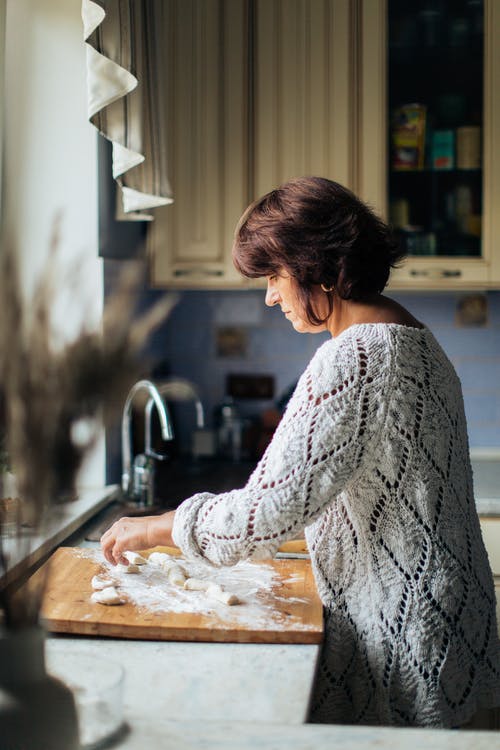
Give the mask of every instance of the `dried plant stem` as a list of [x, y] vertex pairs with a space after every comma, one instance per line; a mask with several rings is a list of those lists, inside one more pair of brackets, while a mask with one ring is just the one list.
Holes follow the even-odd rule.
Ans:
[[[0, 267], [0, 295], [4, 312], [0, 318], [0, 382], [4, 391], [7, 419], [7, 445], [23, 507], [22, 520], [40, 532], [49, 513], [59, 501], [75, 497], [75, 482], [83, 460], [97, 440], [101, 415], [110, 420], [122, 406], [130, 388], [140, 375], [139, 356], [152, 330], [167, 317], [176, 301], [175, 297], [166, 295], [150, 310], [137, 318], [132, 301], [138, 285], [138, 274], [128, 270], [104, 312], [103, 325], [105, 336], [98, 332], [83, 329], [74, 340], [59, 348], [54, 347], [51, 313], [55, 292], [53, 271], [57, 264], [58, 229], [56, 225], [48, 259], [30, 301], [24, 300], [16, 255], [12, 247], [4, 247]], [[10, 627], [19, 627], [37, 619], [43, 586], [24, 587], [17, 593], [10, 587], [0, 590], [0, 606]], [[0, 516], [0, 574], [7, 569], [8, 559], [2, 541]], [[74, 429], [83, 422], [89, 427], [84, 437]], [[19, 542], [27, 543], [19, 520], [17, 529]]]

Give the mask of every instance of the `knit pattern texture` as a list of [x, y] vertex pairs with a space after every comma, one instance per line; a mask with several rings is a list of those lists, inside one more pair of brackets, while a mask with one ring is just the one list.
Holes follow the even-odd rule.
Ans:
[[429, 330], [390, 324], [356, 324], [320, 346], [301, 378], [267, 450], [244, 488], [220, 494], [198, 493], [184, 502], [176, 512], [173, 537], [187, 557], [201, 557], [215, 565], [232, 565], [244, 558], [262, 559], [273, 556], [281, 543], [305, 532], [318, 589], [325, 610], [325, 636], [312, 696], [310, 720], [315, 722], [450, 727], [464, 724], [478, 709], [500, 705], [500, 650], [498, 641], [493, 580], [475, 508], [467, 433], [460, 383], [451, 363]]

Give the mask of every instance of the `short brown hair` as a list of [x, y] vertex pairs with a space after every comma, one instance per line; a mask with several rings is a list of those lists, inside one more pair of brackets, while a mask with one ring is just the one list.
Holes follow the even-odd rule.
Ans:
[[263, 196], [248, 207], [237, 225], [232, 253], [235, 266], [244, 276], [255, 278], [273, 275], [282, 267], [294, 278], [309, 321], [316, 326], [324, 321], [315, 312], [311, 303], [311, 290], [314, 285], [322, 284], [326, 287], [334, 287], [335, 293], [344, 299], [361, 300], [382, 291], [387, 283], [391, 269], [403, 258], [404, 253], [394, 240], [387, 225], [365, 204], [348, 189], [333, 181], [320, 177], [302, 177], [293, 179]]

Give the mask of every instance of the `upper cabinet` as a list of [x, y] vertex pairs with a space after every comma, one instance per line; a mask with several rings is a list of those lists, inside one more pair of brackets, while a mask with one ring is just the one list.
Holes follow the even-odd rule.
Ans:
[[352, 155], [346, 144], [350, 143], [353, 126], [352, 94], [354, 67], [351, 61], [350, 34], [350, 3], [345, 0], [167, 0], [171, 21], [167, 41], [171, 62], [164, 76], [170, 99], [166, 122], [171, 131], [169, 163], [175, 203], [155, 210], [156, 219], [148, 229], [148, 244], [152, 259], [154, 284], [187, 288], [244, 288], [255, 284], [239, 277], [230, 258], [234, 229], [248, 203], [292, 176], [307, 174], [329, 175], [348, 185], [352, 183]]
[[168, 68], [161, 72], [168, 92], [165, 122], [170, 132], [168, 156], [169, 174], [174, 193], [174, 204], [155, 210], [155, 220], [148, 228], [148, 248], [152, 260], [153, 284], [191, 288], [204, 288], [241, 285], [241, 281], [229, 258], [235, 224], [249, 200], [248, 169], [248, 6], [244, 0], [165, 0], [168, 22], [165, 42], [168, 52]]
[[245, 287], [250, 284], [235, 273], [230, 256], [233, 234], [238, 219], [249, 202], [293, 176], [308, 174], [325, 175], [353, 189], [395, 227], [409, 257], [391, 278], [391, 289], [500, 288], [500, 77], [500, 2], [493, 0], [259, 0], [166, 0], [170, 17], [166, 41], [171, 61], [163, 74], [169, 98], [165, 121], [171, 133], [169, 161], [175, 204], [155, 210], [156, 219], [148, 229], [148, 243], [153, 262], [153, 284], [189, 288]]
[[359, 193], [394, 226], [408, 253], [407, 262], [391, 276], [391, 288], [414, 289], [498, 288], [500, 284], [500, 53], [500, 4], [494, 0], [413, 0], [409, 4], [394, 0], [363, 0], [360, 27], [361, 33], [359, 151]]
[[351, 140], [354, 113], [351, 106], [354, 81], [354, 70], [350, 57], [350, 3], [327, 0], [291, 0], [281, 1], [257, 0], [255, 10], [254, 44], [253, 150], [251, 164], [254, 197], [258, 197], [294, 176], [318, 174], [331, 177], [346, 185], [352, 185], [352, 155], [348, 146]]

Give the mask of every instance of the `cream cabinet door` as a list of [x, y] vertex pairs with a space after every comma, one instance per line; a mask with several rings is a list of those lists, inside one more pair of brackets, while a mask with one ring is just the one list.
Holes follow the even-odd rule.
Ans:
[[496, 517], [481, 517], [480, 520], [481, 529], [491, 568], [494, 576], [495, 590], [497, 602], [497, 618], [499, 633], [500, 636], [500, 518]]
[[352, 134], [355, 114], [352, 95], [355, 71], [353, 38], [351, 34], [350, 0], [257, 0], [255, 8], [254, 65], [254, 130], [253, 157], [251, 161], [253, 190], [256, 198], [294, 176], [311, 175], [326, 176], [348, 186], [353, 184]]
[[[477, 81], [484, 94], [483, 114], [482, 161], [483, 166], [482, 183], [482, 240], [481, 255], [477, 257], [445, 256], [409, 256], [403, 265], [392, 274], [390, 285], [391, 289], [425, 289], [500, 288], [500, 96], [500, 3], [496, 0], [484, 0], [484, 32], [483, 81]], [[384, 218], [388, 218], [387, 192], [388, 178], [388, 57], [387, 0], [362, 0], [360, 24], [359, 89], [359, 167], [357, 188], [361, 197], [377, 209]], [[417, 38], [417, 49], [413, 64], [416, 70], [421, 63], [419, 45], [425, 43]]]
[[168, 70], [161, 71], [168, 93], [165, 120], [169, 133], [169, 172], [175, 203], [155, 210], [155, 219], [148, 228], [148, 250], [152, 263], [152, 285], [187, 288], [236, 287], [245, 284], [234, 268], [230, 256], [234, 227], [249, 201], [248, 178], [248, 116], [247, 103], [248, 81], [247, 3], [241, 0], [164, 0], [169, 10], [165, 41], [169, 54]]
[[169, 173], [174, 195], [174, 204], [155, 210], [155, 220], [148, 230], [148, 246], [153, 268], [153, 284], [181, 288], [243, 288], [260, 284], [242, 279], [234, 268], [230, 256], [233, 233], [238, 219], [249, 202], [293, 176], [312, 174], [327, 176], [353, 188], [356, 162], [353, 135], [356, 129], [355, 80], [357, 71], [353, 13], [350, 0], [258, 0], [250, 5], [244, 0], [168, 0], [169, 28], [165, 43], [170, 47], [170, 68], [163, 72], [168, 89], [166, 123], [170, 130]]
[[494, 517], [481, 517], [480, 522], [484, 543], [487, 551], [493, 574], [500, 577], [500, 518]]

